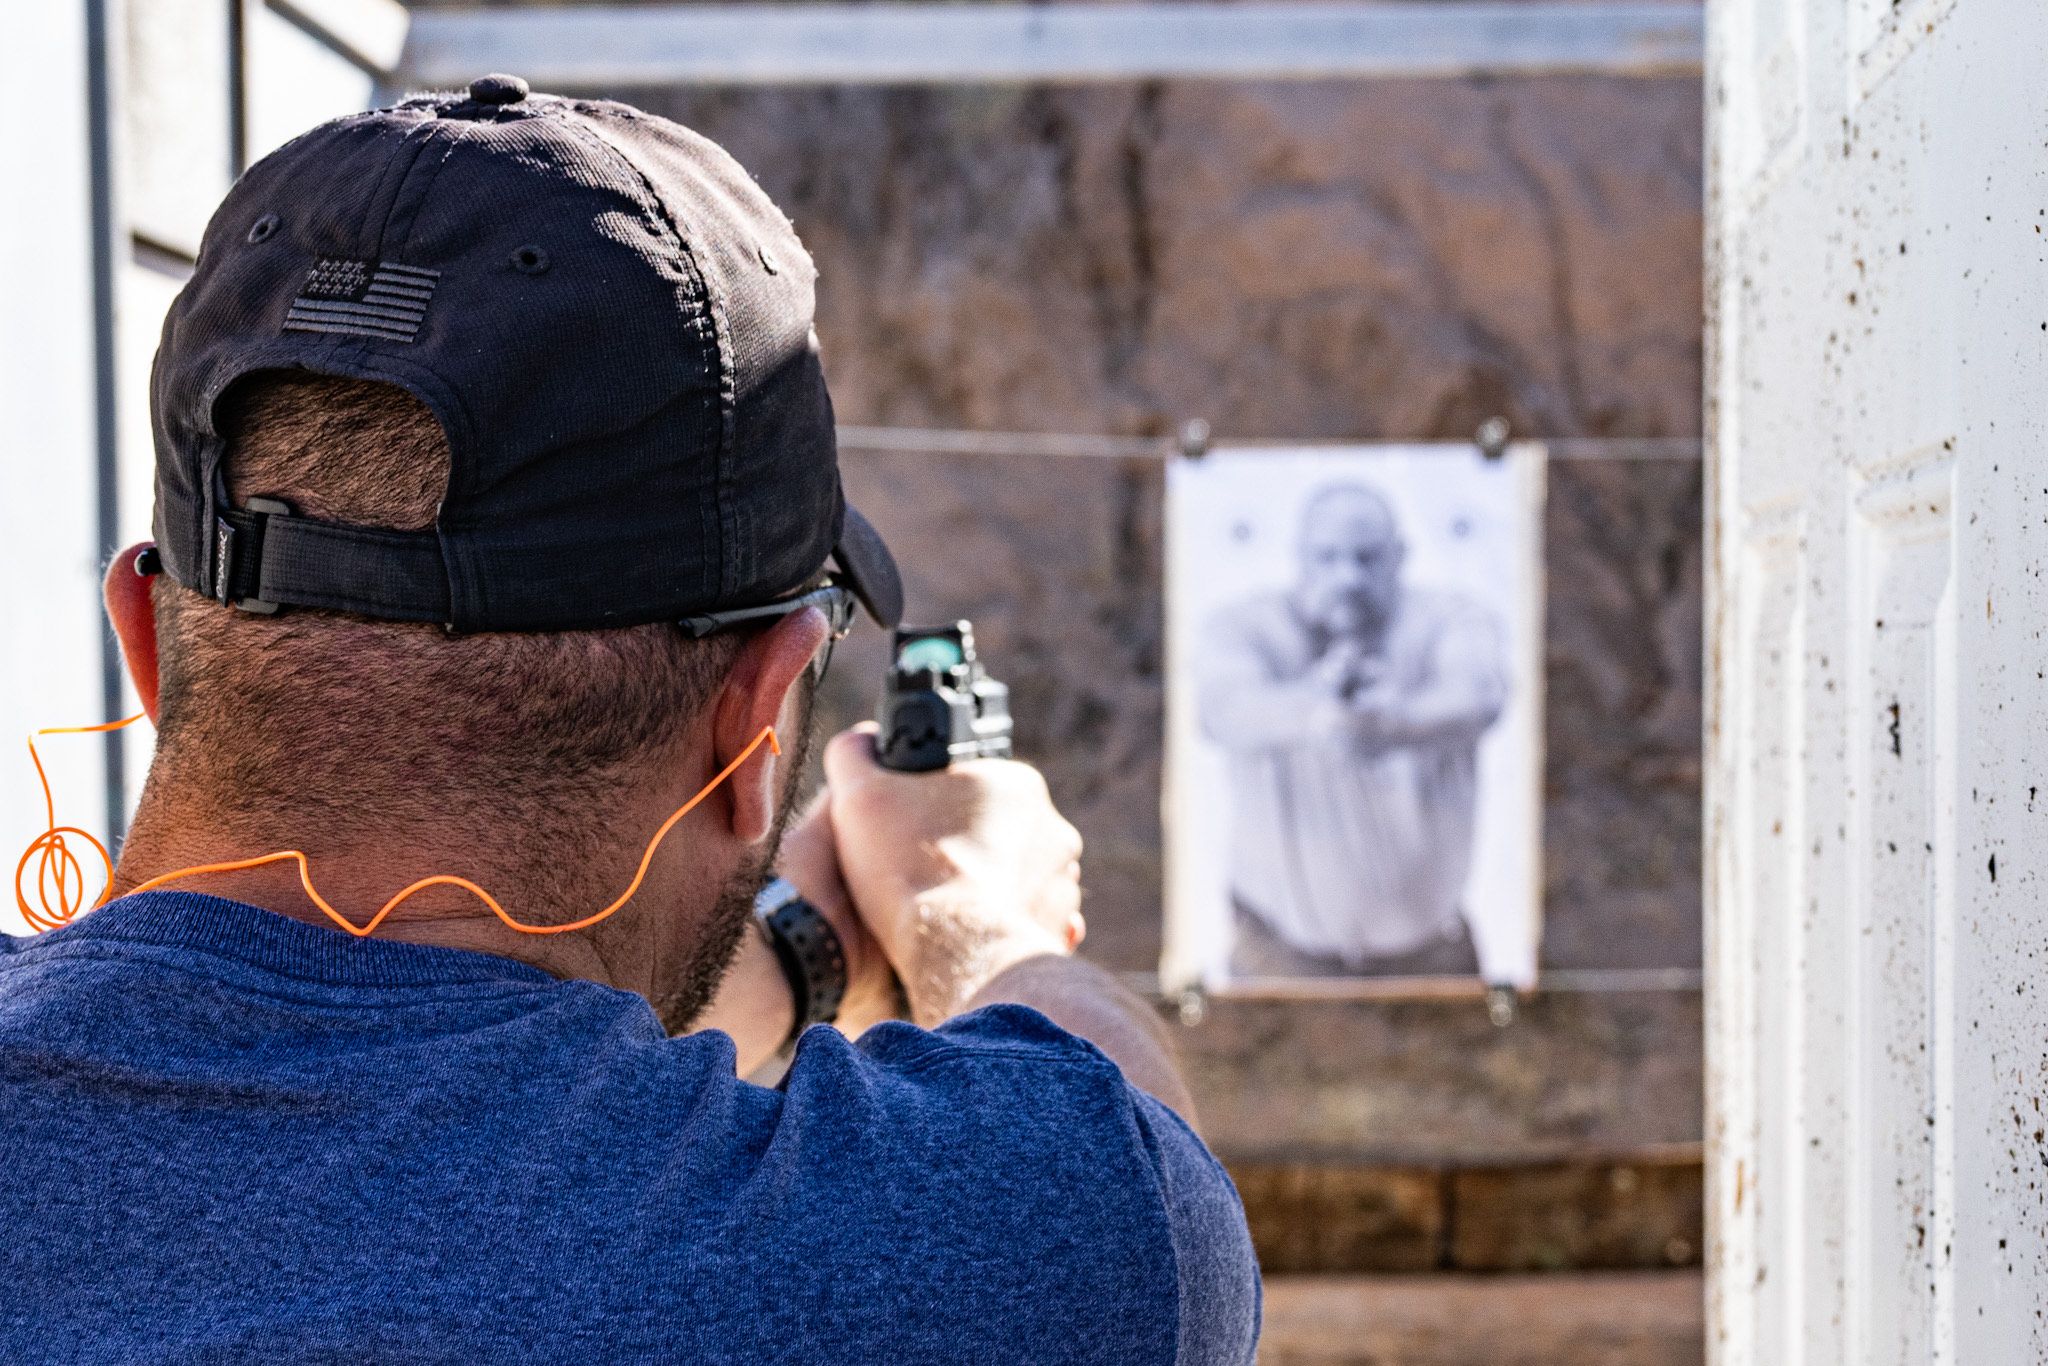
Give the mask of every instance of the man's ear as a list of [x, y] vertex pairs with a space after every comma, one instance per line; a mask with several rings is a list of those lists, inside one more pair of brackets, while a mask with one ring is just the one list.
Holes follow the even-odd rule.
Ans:
[[152, 598], [153, 576], [144, 576], [135, 569], [138, 553], [153, 546], [151, 542], [141, 542], [118, 553], [108, 565], [103, 581], [103, 596], [107, 613], [119, 641], [128, 672], [152, 724], [158, 719], [158, 644]]
[[[796, 686], [829, 633], [829, 626], [822, 612], [811, 607], [786, 617], [745, 644], [714, 704], [713, 735], [717, 768], [733, 762], [769, 725], [775, 727], [779, 741], [794, 747], [792, 729], [802, 718]], [[733, 837], [750, 844], [764, 840], [775, 825], [776, 803], [784, 785], [784, 760], [764, 745], [728, 781]]]

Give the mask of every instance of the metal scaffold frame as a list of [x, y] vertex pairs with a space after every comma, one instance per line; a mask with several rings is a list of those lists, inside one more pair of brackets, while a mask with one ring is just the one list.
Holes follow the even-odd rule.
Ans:
[[426, 11], [413, 14], [396, 75], [399, 82], [431, 87], [458, 86], [487, 69], [515, 72], [543, 86], [1061, 83], [1167, 79], [1286, 80], [1585, 74], [1652, 76], [1698, 73], [1704, 46], [1703, 11], [1686, 3], [1436, 0], [1432, 3], [1162, 3], [1049, 6], [1038, 4], [729, 4]]

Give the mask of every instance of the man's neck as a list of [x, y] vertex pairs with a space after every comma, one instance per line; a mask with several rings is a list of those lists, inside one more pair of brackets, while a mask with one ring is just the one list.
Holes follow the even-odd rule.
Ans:
[[[471, 843], [467, 847], [437, 831], [414, 829], [401, 838], [355, 837], [348, 848], [322, 850], [305, 861], [288, 858], [251, 867], [178, 876], [161, 888], [220, 896], [324, 928], [363, 930], [400, 891], [422, 878], [444, 874], [462, 877], [490, 891], [510, 915], [526, 921], [560, 920], [536, 908], [536, 899], [552, 904], [573, 891], [558, 868], [538, 877], [529, 860]], [[394, 906], [373, 931], [378, 938], [486, 952], [524, 962], [556, 975], [611, 981], [612, 974], [593, 943], [580, 935], [525, 935], [507, 928], [473, 891], [446, 883], [425, 887]], [[146, 800], [123, 844], [112, 890], [122, 896], [151, 880], [193, 869], [304, 848], [308, 833], [295, 840], [261, 829], [237, 829], [232, 821], [178, 815]], [[325, 910], [308, 892], [307, 881], [332, 911]]]

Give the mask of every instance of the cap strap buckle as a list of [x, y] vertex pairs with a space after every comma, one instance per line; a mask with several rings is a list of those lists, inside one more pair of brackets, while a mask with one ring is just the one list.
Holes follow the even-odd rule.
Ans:
[[215, 544], [214, 583], [218, 600], [224, 605], [257, 615], [271, 615], [280, 611], [281, 603], [261, 598], [264, 542], [269, 519], [293, 516], [293, 510], [287, 503], [274, 498], [250, 497], [242, 508], [225, 511], [218, 519]]

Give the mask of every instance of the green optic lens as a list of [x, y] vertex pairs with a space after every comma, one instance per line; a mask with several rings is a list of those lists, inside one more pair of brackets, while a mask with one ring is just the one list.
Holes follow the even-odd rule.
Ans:
[[926, 671], [942, 673], [963, 664], [964, 654], [958, 642], [947, 637], [923, 637], [905, 643], [898, 652], [897, 669], [907, 672]]

